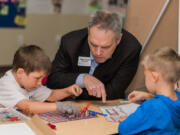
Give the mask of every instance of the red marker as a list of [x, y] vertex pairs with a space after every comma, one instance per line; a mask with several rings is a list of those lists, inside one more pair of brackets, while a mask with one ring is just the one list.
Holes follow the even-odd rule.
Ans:
[[48, 126], [52, 129], [56, 130], [56, 125], [49, 123], [48, 122]]
[[116, 122], [116, 120], [112, 117], [110, 115], [110, 118], [114, 121], [112, 122]]
[[80, 113], [81, 115], [85, 113], [90, 105], [91, 103], [92, 102], [88, 102], [88, 103], [83, 109]]
[[14, 116], [11, 116], [9, 117], [10, 121], [18, 121], [19, 120], [18, 117]]

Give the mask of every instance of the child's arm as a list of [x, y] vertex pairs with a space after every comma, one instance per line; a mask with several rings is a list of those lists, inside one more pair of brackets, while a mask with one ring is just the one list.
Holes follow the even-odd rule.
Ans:
[[75, 84], [66, 88], [62, 89], [53, 90], [49, 97], [45, 100], [50, 101], [56, 101], [61, 100], [67, 97], [74, 96], [72, 95], [77, 96], [78, 96], [82, 93], [82, 89], [77, 85]]
[[36, 114], [43, 113], [56, 111], [56, 110], [61, 113], [65, 113], [78, 115], [79, 114], [79, 110], [76, 106], [71, 103], [65, 102], [48, 103], [32, 101], [26, 99], [22, 99], [24, 100], [19, 101], [16, 106], [18, 108], [23, 111], [23, 112]]
[[[166, 115], [170, 112], [166, 111], [166, 107], [164, 110], [164, 106], [161, 105], [164, 103], [158, 102], [157, 103], [153, 101], [148, 101], [146, 102], [137, 108], [137, 110], [126, 118], [124, 121], [120, 122], [118, 129], [120, 135], [134, 135], [142, 133], [147, 134], [145, 133], [149, 133], [149, 135], [154, 128], [154, 132], [155, 131], [158, 129], [164, 129], [169, 123], [169, 117]], [[163, 120], [163, 125], [162, 123]]]
[[50, 103], [40, 102], [32, 101], [25, 99], [22, 100], [16, 104], [16, 107], [23, 111], [24, 112], [29, 113], [33, 113], [35, 114], [49, 112], [56, 111], [56, 103]]
[[154, 95], [150, 93], [141, 91], [135, 91], [131, 92], [128, 96], [128, 100], [131, 102], [136, 102], [140, 100], [146, 100], [150, 99], [154, 97]]

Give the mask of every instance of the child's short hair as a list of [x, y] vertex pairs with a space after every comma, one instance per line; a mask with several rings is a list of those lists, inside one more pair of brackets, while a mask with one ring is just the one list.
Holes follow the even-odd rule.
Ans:
[[12, 68], [13, 72], [16, 72], [18, 68], [23, 68], [28, 75], [30, 72], [39, 71], [43, 71], [47, 73], [47, 75], [50, 71], [51, 67], [51, 63], [48, 57], [41, 48], [35, 45], [29, 45], [27, 46], [23, 46], [19, 48], [16, 52], [14, 56]]
[[176, 82], [180, 79], [180, 56], [172, 49], [168, 47], [164, 47], [156, 50], [152, 53], [146, 56], [142, 62], [142, 65], [146, 68], [151, 71], [156, 71], [161, 73], [161, 74], [167, 82], [175, 83]]

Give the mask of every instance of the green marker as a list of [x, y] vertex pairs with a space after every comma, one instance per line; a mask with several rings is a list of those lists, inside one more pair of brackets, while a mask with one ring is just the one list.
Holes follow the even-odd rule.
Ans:
[[108, 109], [105, 109], [106, 112], [111, 115], [111, 114]]
[[127, 100], [124, 99], [120, 100], [120, 103], [129, 103], [129, 101]]
[[7, 113], [6, 118], [12, 117], [10, 116], [15, 116], [12, 114], [8, 114]]

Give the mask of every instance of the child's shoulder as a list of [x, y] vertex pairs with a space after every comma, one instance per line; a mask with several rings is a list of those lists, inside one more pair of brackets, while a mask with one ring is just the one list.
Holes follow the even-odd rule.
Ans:
[[164, 107], [164, 103], [158, 98], [154, 98], [150, 99], [146, 101], [145, 100], [141, 106], [145, 109], [150, 110], [148, 109], [155, 110], [159, 110], [163, 105]]
[[13, 75], [12, 70], [10, 70], [6, 72], [0, 79], [0, 87], [2, 88], [3, 87], [7, 87], [16, 86], [17, 83]]
[[180, 95], [180, 90], [175, 90], [175, 92], [178, 94], [176, 95]]
[[179, 100], [175, 101], [179, 103], [180, 101], [180, 91], [176, 90], [175, 91], [177, 95], [178, 99]]
[[7, 80], [11, 80], [12, 77], [13, 79], [13, 75], [12, 70], [8, 70], [8, 72], [7, 70], [3, 76], [2, 75], [0, 79], [2, 80], [6, 79]]

